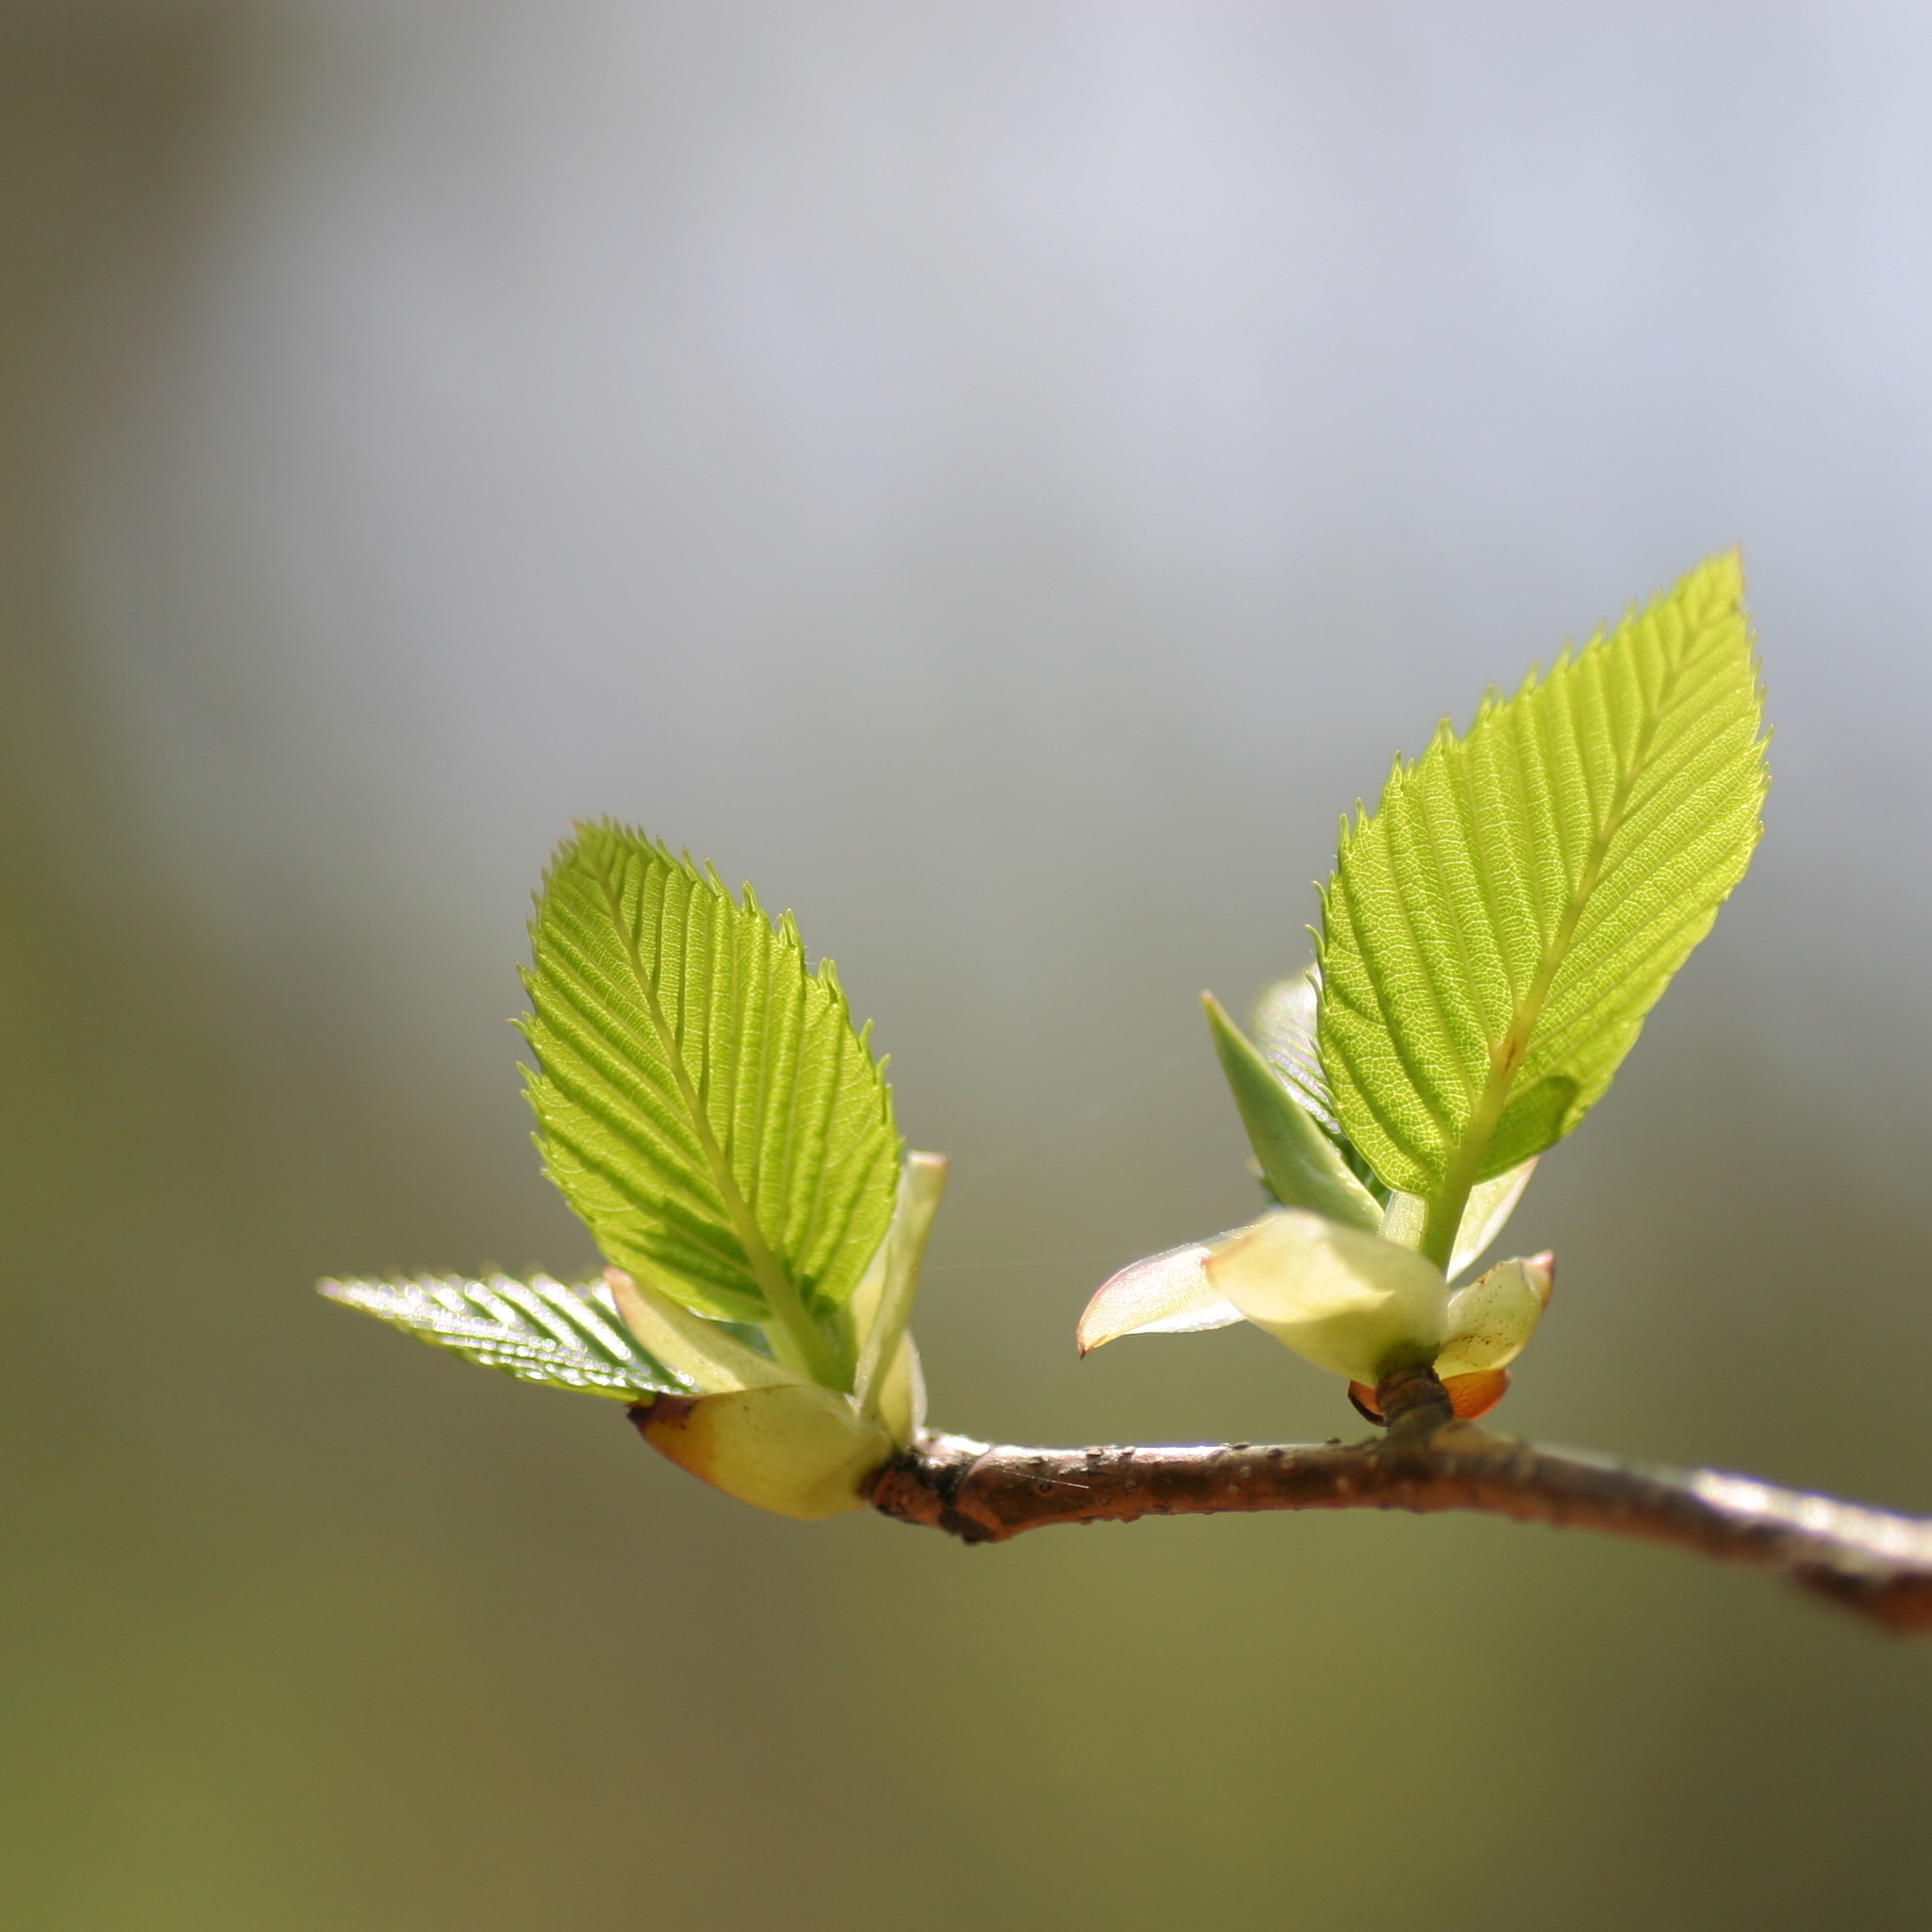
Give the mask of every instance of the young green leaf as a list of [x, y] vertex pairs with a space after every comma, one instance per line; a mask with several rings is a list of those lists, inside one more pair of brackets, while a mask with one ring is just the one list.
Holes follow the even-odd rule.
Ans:
[[715, 876], [637, 832], [607, 822], [582, 827], [551, 866], [533, 924], [534, 969], [524, 976], [533, 1008], [523, 1028], [541, 1063], [527, 1087], [547, 1170], [611, 1261], [710, 1317], [762, 1323], [778, 1356], [824, 1384], [849, 1389], [855, 1347], [842, 1311], [891, 1221], [901, 1154], [888, 1087], [864, 1033], [856, 1029], [830, 960], [808, 972], [804, 944], [789, 912], [774, 927], [748, 889], [740, 904]]
[[1667, 594], [1504, 702], [1491, 693], [1463, 739], [1444, 724], [1422, 758], [1394, 769], [1376, 813], [1344, 828], [1337, 870], [1323, 896], [1321, 1059], [1341, 1128], [1388, 1185], [1429, 1201], [1423, 1253], [1445, 1265], [1472, 1186], [1524, 1162], [1572, 1130], [1606, 1089], [1655, 1002], [1743, 874], [1758, 835], [1766, 782], [1761, 699], [1736, 555], [1710, 559]]
[[1341, 1128], [1319, 1057], [1318, 1037], [1320, 1000], [1317, 968], [1311, 965], [1266, 989], [1257, 1001], [1252, 1020], [1255, 1040], [1263, 1056], [1286, 1082], [1291, 1093], [1313, 1118], [1353, 1175], [1385, 1208], [1391, 1191]]
[[1321, 994], [1313, 965], [1269, 986], [1257, 999], [1251, 1021], [1258, 1048], [1333, 1141], [1341, 1137], [1320, 1060], [1317, 1041]]
[[[1288, 1092], [1312, 1116], [1348, 1171], [1380, 1205], [1379, 1234], [1405, 1246], [1419, 1247], [1425, 1230], [1429, 1205], [1423, 1197], [1387, 1189], [1341, 1129], [1318, 1055], [1320, 991], [1313, 967], [1268, 987], [1257, 1003], [1254, 1022], [1258, 1047], [1285, 1084]], [[1535, 1157], [1505, 1174], [1474, 1187], [1444, 1273], [1453, 1279], [1484, 1252], [1501, 1233], [1526, 1187], [1537, 1162]]]
[[427, 1276], [410, 1282], [324, 1281], [319, 1292], [471, 1360], [525, 1381], [636, 1402], [656, 1392], [691, 1394], [694, 1385], [639, 1346], [627, 1329], [608, 1286], [600, 1282], [579, 1290], [541, 1275], [524, 1284], [500, 1275], [487, 1280]]
[[911, 1348], [908, 1326], [928, 1240], [950, 1171], [946, 1157], [915, 1151], [908, 1155], [900, 1182], [893, 1224], [855, 1295], [851, 1309], [861, 1340], [853, 1393], [866, 1413], [880, 1417], [894, 1399], [901, 1380], [909, 1410], [920, 1384], [916, 1350]]
[[1220, 1062], [1234, 1097], [1264, 1179], [1281, 1206], [1305, 1208], [1365, 1230], [1378, 1230], [1382, 1217], [1381, 1207], [1353, 1174], [1312, 1114], [1293, 1096], [1276, 1069], [1232, 1022], [1211, 994], [1203, 994], [1204, 1007]]

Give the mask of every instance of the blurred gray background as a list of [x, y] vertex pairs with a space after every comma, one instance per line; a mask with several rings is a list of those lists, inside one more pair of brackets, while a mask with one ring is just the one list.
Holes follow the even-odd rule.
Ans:
[[1194, 1001], [1204, 985], [1237, 1006], [1301, 958], [1339, 813], [1435, 725], [1722, 546], [1744, 544], [1776, 733], [1770, 833], [1752, 875], [1655, 1018], [1612, 1097], [1545, 1165], [1517, 1232], [1560, 1253], [1562, 1291], [1499, 1423], [1932, 1509], [1932, 1279], [1922, 1235], [1931, 1115], [1932, 9], [1844, 5], [687, 4], [14, 6], [0, 20], [0, 850], [6, 1332], [0, 1917], [57, 1932], [507, 1928], [1919, 1928], [1932, 1916], [1932, 1654], [1683, 1557], [1487, 1522], [1354, 1517], [1143, 1524], [973, 1552], [863, 1515], [808, 1528], [731, 1505], [648, 1454], [613, 1408], [483, 1376], [317, 1301], [323, 1273], [591, 1261], [529, 1150], [509, 1029], [528, 891], [573, 815], [630, 817], [794, 908], [889, 1048], [908, 1136], [957, 1159], [919, 1324], [941, 1424], [1018, 1441], [1349, 1434], [1339, 1389], [1250, 1329], [1073, 1356], [1074, 1313], [1112, 1264], [1234, 1222], [1254, 1199]]

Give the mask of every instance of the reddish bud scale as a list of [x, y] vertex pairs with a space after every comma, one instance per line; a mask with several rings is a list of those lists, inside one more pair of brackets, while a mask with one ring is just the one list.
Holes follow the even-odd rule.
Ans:
[[[1474, 1421], [1490, 1412], [1507, 1391], [1512, 1377], [1506, 1368], [1452, 1375], [1442, 1378], [1442, 1386], [1457, 1420]], [[1368, 1420], [1380, 1425], [1384, 1419], [1375, 1402], [1374, 1387], [1360, 1381], [1350, 1381], [1347, 1394], [1356, 1408]]]

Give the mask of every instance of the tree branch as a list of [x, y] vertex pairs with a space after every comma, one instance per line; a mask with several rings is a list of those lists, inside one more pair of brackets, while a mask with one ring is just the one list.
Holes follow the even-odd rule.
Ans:
[[926, 1434], [876, 1477], [869, 1500], [888, 1517], [941, 1528], [972, 1543], [999, 1541], [1043, 1525], [1236, 1511], [1374, 1507], [1428, 1513], [1466, 1510], [1648, 1541], [1769, 1571], [1901, 1633], [1932, 1630], [1932, 1521], [1855, 1506], [1708, 1470], [1683, 1472], [1530, 1445], [1450, 1419], [1426, 1397], [1407, 1407], [1384, 1385], [1390, 1432], [1356, 1444], [1041, 1449], [990, 1445], [954, 1435]]

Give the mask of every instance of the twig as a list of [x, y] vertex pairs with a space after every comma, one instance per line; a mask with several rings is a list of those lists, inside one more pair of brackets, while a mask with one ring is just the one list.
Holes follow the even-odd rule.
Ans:
[[999, 1541], [1045, 1525], [1236, 1511], [1374, 1507], [1428, 1513], [1467, 1510], [1649, 1541], [1770, 1571], [1898, 1632], [1932, 1631], [1932, 1521], [1873, 1509], [1708, 1470], [1683, 1472], [1530, 1445], [1450, 1419], [1421, 1387], [1409, 1403], [1385, 1383], [1381, 1406], [1391, 1418], [1389, 1433], [1356, 1444], [1043, 1449], [989, 1445], [955, 1435], [928, 1434], [878, 1474], [870, 1496], [874, 1508], [899, 1520], [941, 1528], [972, 1543]]

